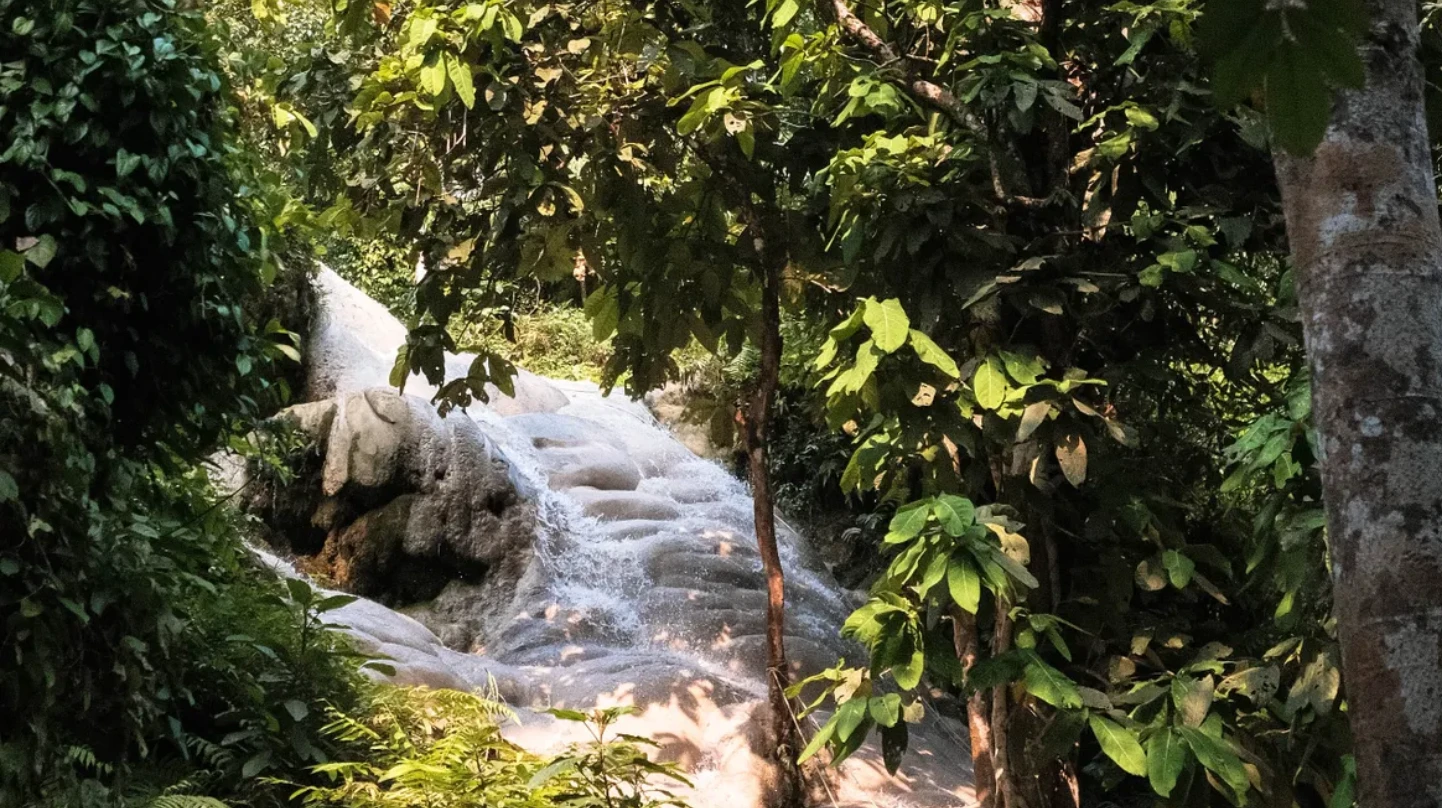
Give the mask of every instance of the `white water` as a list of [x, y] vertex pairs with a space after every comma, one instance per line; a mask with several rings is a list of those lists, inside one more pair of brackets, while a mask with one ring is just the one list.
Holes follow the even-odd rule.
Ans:
[[[665, 756], [690, 768], [697, 784], [693, 806], [759, 807], [769, 771], [760, 755], [765, 700], [763, 627], [764, 590], [752, 526], [752, 502], [744, 485], [718, 466], [693, 455], [667, 433], [642, 405], [581, 382], [554, 382], [522, 373], [514, 400], [503, 397], [449, 417], [473, 419], [509, 463], [516, 486], [537, 504], [540, 522], [529, 585], [511, 622], [488, 638], [483, 656], [446, 649], [421, 626], [368, 601], [346, 608], [340, 618], [372, 645], [396, 658], [401, 680], [444, 686], [481, 686], [491, 674], [503, 680], [503, 691], [522, 708], [630, 703], [640, 711], [625, 730], [661, 739]], [[318, 275], [319, 311], [311, 343], [313, 395], [332, 395], [383, 387], [406, 330], [388, 312], [327, 269]], [[915, 735], [910, 779], [888, 778], [873, 756], [860, 755], [833, 786], [842, 805], [956, 805], [969, 798], [966, 749], [952, 744], [954, 729]], [[783, 524], [778, 532], [788, 583], [788, 648], [807, 673], [854, 652], [838, 640], [839, 626], [852, 604], [826, 573], [811, 565], [801, 536]], [[575, 739], [571, 729], [543, 717], [530, 718], [514, 735], [529, 746], [549, 746]], [[568, 484], [567, 474], [634, 475], [606, 490]], [[427, 398], [436, 391], [413, 376], [404, 392]], [[470, 358], [448, 357], [448, 375], [464, 375]]]

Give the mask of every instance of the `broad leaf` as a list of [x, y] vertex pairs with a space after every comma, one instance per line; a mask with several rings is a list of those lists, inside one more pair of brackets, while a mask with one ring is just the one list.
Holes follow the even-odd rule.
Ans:
[[1058, 708], [1067, 709], [1076, 709], [1082, 707], [1082, 700], [1080, 692], [1075, 684], [1060, 671], [1034, 656], [1026, 665], [1024, 676], [1025, 685], [1029, 693], [1044, 702]]
[[962, 555], [953, 556], [947, 569], [947, 578], [948, 590], [954, 602], [967, 612], [975, 614], [979, 606], [981, 584], [979, 574], [969, 558]]
[[1196, 728], [1182, 726], [1174, 728], [1186, 741], [1191, 750], [1201, 764], [1221, 778], [1239, 796], [1244, 795], [1248, 789], [1249, 783], [1245, 769], [1240, 758], [1224, 741], [1210, 736]]
[[892, 353], [904, 345], [910, 334], [910, 321], [899, 301], [894, 298], [879, 302], [872, 298], [865, 301], [864, 321], [872, 334], [872, 339], [878, 348], [886, 354]]
[[1079, 487], [1085, 482], [1087, 474], [1087, 446], [1079, 434], [1072, 434], [1064, 437], [1058, 441], [1055, 447], [1056, 458], [1061, 469], [1068, 482], [1075, 487]]
[[1003, 403], [1009, 390], [1009, 386], [1003, 365], [999, 359], [990, 357], [978, 367], [972, 381], [973, 391], [980, 407], [987, 410], [995, 410]]
[[954, 379], [959, 377], [960, 371], [955, 361], [927, 335], [920, 331], [913, 329], [909, 331], [911, 346], [921, 360], [935, 367], [947, 376]]
[[1147, 762], [1147, 775], [1151, 786], [1158, 795], [1165, 797], [1170, 795], [1187, 760], [1187, 751], [1186, 744], [1178, 733], [1171, 729], [1164, 727], [1152, 735], [1148, 742], [1146, 750]]
[[1146, 754], [1133, 731], [1099, 715], [1093, 714], [1088, 717], [1088, 723], [1103, 752], [1127, 773], [1139, 776], [1147, 776], [1147, 763]]
[[1051, 403], [1047, 401], [1040, 401], [1029, 404], [1023, 412], [1016, 438], [1017, 442], [1024, 441], [1032, 435], [1046, 419], [1052, 409]]

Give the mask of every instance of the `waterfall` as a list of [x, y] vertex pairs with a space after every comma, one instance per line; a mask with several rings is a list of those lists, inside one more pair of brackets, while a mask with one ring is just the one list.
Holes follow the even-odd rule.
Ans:
[[[487, 454], [503, 461], [512, 486], [534, 509], [534, 530], [525, 549], [508, 551], [505, 592], [478, 594], [475, 582], [450, 584], [437, 599], [449, 620], [473, 602], [488, 610], [464, 643], [442, 641], [435, 607], [403, 608], [419, 620], [364, 599], [334, 613], [360, 644], [395, 661], [397, 682], [446, 687], [482, 687], [493, 679], [525, 719], [507, 735], [537, 751], [575, 740], [575, 728], [537, 712], [548, 707], [635, 706], [622, 731], [653, 737], [662, 744], [661, 757], [681, 763], [697, 786], [687, 797], [696, 808], [761, 806], [772, 774], [765, 760], [765, 588], [752, 525], [752, 502], [745, 486], [717, 465], [687, 451], [641, 404], [583, 382], [553, 381], [521, 371], [514, 394], [452, 412], [441, 425], [427, 402], [437, 391], [415, 376], [407, 382], [404, 401], [382, 391], [407, 330], [385, 308], [324, 267], [316, 278], [318, 310], [309, 345], [309, 397], [339, 401], [338, 424], [356, 404], [416, 419], [431, 434], [478, 434]], [[863, 751], [830, 776], [827, 787], [837, 805], [953, 806], [971, 802], [969, 762], [960, 721], [935, 715], [916, 731], [901, 777], [887, 776], [876, 752]], [[840, 588], [813, 558], [802, 536], [783, 523], [777, 531], [788, 582], [787, 644], [800, 675], [860, 654], [842, 642], [838, 629], [858, 598]], [[447, 377], [464, 376], [470, 357], [447, 356]], [[359, 398], [367, 390], [386, 399]]]

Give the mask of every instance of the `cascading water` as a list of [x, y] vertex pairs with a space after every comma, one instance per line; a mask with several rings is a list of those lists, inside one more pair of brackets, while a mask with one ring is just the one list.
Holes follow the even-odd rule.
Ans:
[[[765, 761], [764, 586], [752, 526], [752, 504], [745, 486], [718, 466], [695, 456], [667, 433], [644, 406], [585, 383], [555, 382], [521, 372], [514, 397], [499, 396], [448, 418], [473, 420], [493, 456], [503, 458], [516, 492], [535, 506], [535, 534], [501, 598], [486, 596], [487, 611], [465, 647], [451, 647], [415, 620], [365, 599], [336, 612], [363, 644], [394, 659], [399, 681], [446, 687], [484, 687], [493, 676], [526, 720], [508, 734], [532, 749], [574, 741], [573, 728], [532, 711], [554, 706], [586, 709], [596, 705], [630, 704], [638, 708], [622, 731], [651, 736], [662, 743], [662, 755], [688, 768], [697, 787], [687, 798], [698, 808], [763, 806], [771, 772]], [[385, 423], [395, 423], [385, 412], [412, 413], [437, 432], [427, 404], [435, 389], [410, 382], [405, 401], [381, 392], [406, 330], [386, 310], [327, 269], [317, 277], [318, 313], [310, 344], [312, 399], [339, 396], [338, 424], [351, 417], [344, 408], [366, 406]], [[938, 806], [970, 803], [969, 760], [956, 720], [934, 717], [915, 733], [902, 777], [888, 777], [875, 754], [861, 753], [828, 780], [829, 797], [838, 805]], [[853, 601], [812, 562], [800, 535], [783, 524], [778, 531], [788, 582], [787, 649], [802, 671], [810, 673], [848, 653], [838, 631]], [[470, 358], [456, 355], [447, 359], [448, 376], [464, 376]], [[361, 434], [346, 451], [375, 451], [375, 441]], [[425, 608], [409, 610], [434, 626]]]

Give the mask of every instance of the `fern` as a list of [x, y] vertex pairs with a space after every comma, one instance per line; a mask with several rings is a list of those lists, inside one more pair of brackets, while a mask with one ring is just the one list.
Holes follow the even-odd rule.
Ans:
[[190, 795], [165, 795], [156, 797], [146, 804], [146, 808], [230, 808], [227, 804], [217, 799], [210, 797]]

